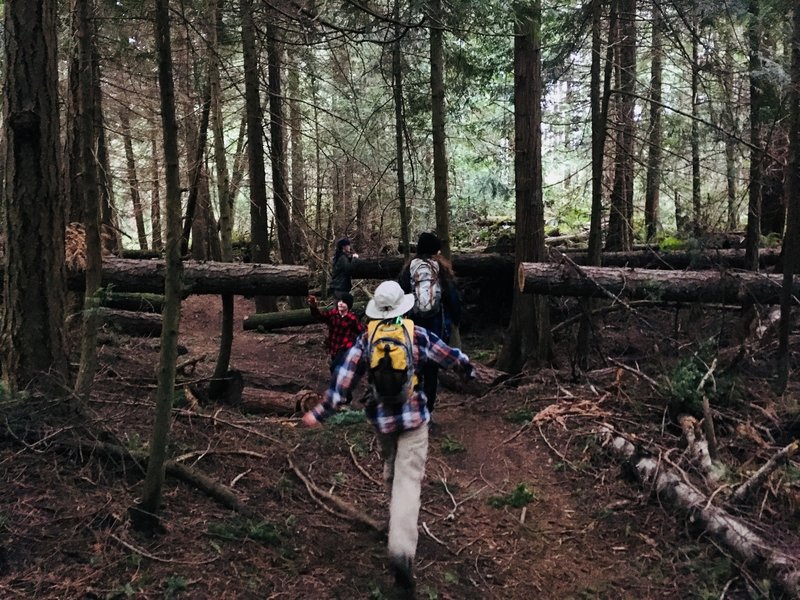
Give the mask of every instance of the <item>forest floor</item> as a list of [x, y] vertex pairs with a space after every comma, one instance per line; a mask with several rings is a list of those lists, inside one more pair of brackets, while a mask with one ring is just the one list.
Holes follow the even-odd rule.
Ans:
[[[726, 359], [736, 350], [727, 332], [735, 330], [740, 311], [652, 307], [609, 312], [597, 319], [598, 343], [592, 345], [590, 369], [575, 376], [569, 366], [576, 328], [563, 328], [553, 336], [559, 365], [511, 378], [480, 398], [441, 388], [436, 418], [442, 429], [430, 438], [416, 565], [418, 599], [733, 599], [782, 597], [766, 573], [750, 567], [630, 477], [598, 441], [598, 427], [605, 422], [668, 462], [681, 462], [681, 433], [672, 420], [679, 406], [667, 398], [691, 387], [710, 370], [691, 357], [698, 352], [720, 357], [708, 380], [717, 386], [712, 399], [721, 461], [729, 467], [726, 481], [734, 485], [797, 435], [798, 384], [795, 379], [782, 397], [773, 393], [775, 332], [752, 342], [736, 367], [725, 373]], [[171, 427], [170, 457], [231, 488], [252, 514], [241, 517], [192, 485], [168, 475], [164, 486], [161, 534], [147, 536], [132, 529], [126, 513], [142, 490], [142, 467], [107, 453], [90, 436], [102, 430], [131, 450], [146, 450], [153, 422], [159, 340], [104, 334], [98, 378], [88, 406], [94, 422], [87, 423], [65, 413], [53, 399], [3, 400], [4, 427], [0, 437], [0, 598], [160, 598], [389, 599], [399, 597], [388, 574], [384, 536], [344, 516], [331, 501], [313, 495], [297, 475], [295, 468], [310, 482], [382, 523], [388, 516], [388, 499], [381, 483], [381, 465], [373, 432], [354, 405], [318, 430], [304, 429], [298, 417], [246, 413], [236, 406], [194, 404], [189, 396], [178, 394]], [[322, 324], [266, 333], [240, 330], [237, 324], [254, 309], [251, 300], [236, 297], [236, 333], [230, 366], [244, 373], [246, 400], [268, 390], [323, 392], [328, 378]], [[751, 505], [740, 506], [735, 515], [786, 556], [800, 555], [800, 469], [795, 461], [776, 471]], [[179, 379], [184, 389], [210, 376], [219, 343], [220, 299], [194, 296], [183, 301], [180, 343], [189, 351], [178, 360], [207, 357]], [[468, 319], [463, 331], [463, 348], [478, 362], [491, 363], [503, 331], [485, 319]], [[731, 489], [722, 486], [711, 501], [721, 501]]]

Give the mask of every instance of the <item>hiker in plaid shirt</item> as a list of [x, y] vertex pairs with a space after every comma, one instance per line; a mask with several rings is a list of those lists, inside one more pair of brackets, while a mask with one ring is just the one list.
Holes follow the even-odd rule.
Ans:
[[365, 331], [365, 327], [360, 321], [356, 314], [352, 312], [353, 298], [351, 294], [346, 293], [336, 302], [336, 307], [324, 312], [320, 311], [316, 296], [310, 295], [307, 299], [312, 315], [328, 325], [328, 335], [326, 341], [326, 346], [330, 356], [329, 363], [331, 373], [335, 372], [336, 368], [342, 363], [347, 352], [354, 344], [357, 338]]
[[[423, 386], [417, 385], [409, 388], [410, 393], [403, 403], [391, 405], [377, 397], [367, 404], [365, 414], [377, 431], [384, 463], [383, 475], [385, 484], [391, 491], [388, 549], [390, 566], [398, 586], [412, 593], [415, 587], [412, 569], [418, 538], [418, 523], [421, 490], [428, 450], [428, 424], [430, 417]], [[369, 340], [365, 332], [347, 353], [321, 403], [304, 415], [303, 420], [308, 427], [319, 427], [325, 419], [334, 414], [338, 405], [344, 402], [365, 372], [369, 363]], [[475, 378], [475, 370], [468, 357], [458, 349], [449, 347], [436, 335], [416, 325], [413, 331], [413, 370], [417, 378], [425, 364], [436, 364], [443, 368], [459, 368], [466, 379]], [[399, 318], [413, 308], [414, 294], [405, 294], [397, 281], [383, 282], [376, 290], [374, 297], [367, 306], [366, 313], [369, 318], [381, 320]]]

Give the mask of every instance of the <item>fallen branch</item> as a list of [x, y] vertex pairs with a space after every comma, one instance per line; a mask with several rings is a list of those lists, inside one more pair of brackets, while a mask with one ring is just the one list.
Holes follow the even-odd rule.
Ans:
[[653, 491], [661, 500], [665, 500], [687, 512], [694, 522], [704, 526], [706, 531], [726, 548], [750, 564], [762, 566], [778, 583], [789, 596], [795, 598], [800, 597], [800, 559], [770, 546], [767, 541], [722, 509], [711, 504], [709, 499], [672, 470], [663, 469], [658, 459], [641, 454], [634, 444], [614, 433], [610, 426], [605, 425], [600, 433], [602, 443], [616, 455], [630, 462], [642, 481], [642, 486]]
[[687, 451], [692, 458], [694, 463], [698, 466], [703, 476], [710, 487], [715, 488], [719, 485], [720, 477], [719, 471], [714, 464], [710, 455], [708, 443], [705, 438], [699, 435], [699, 424], [695, 418], [689, 415], [682, 415], [677, 419], [680, 425], [685, 439], [687, 443]]
[[[343, 514], [342, 516], [352, 521], [360, 523], [380, 533], [385, 532], [386, 528], [385, 525], [380, 523], [376, 520], [340, 498], [321, 489], [315, 484], [304, 474], [299, 469], [292, 460], [291, 455], [287, 455], [288, 464], [292, 469], [299, 479], [303, 482], [310, 494], [315, 500], [322, 499], [334, 506]], [[327, 506], [323, 502], [322, 506]]]
[[781, 449], [774, 455], [759, 469], [747, 480], [736, 489], [731, 496], [731, 499], [736, 502], [740, 502], [744, 501], [754, 492], [761, 487], [771, 473], [784, 464], [800, 449], [800, 443], [796, 440]]

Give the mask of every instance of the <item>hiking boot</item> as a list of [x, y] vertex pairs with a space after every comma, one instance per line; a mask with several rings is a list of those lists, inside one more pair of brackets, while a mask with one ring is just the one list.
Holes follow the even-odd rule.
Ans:
[[390, 570], [394, 577], [396, 586], [406, 592], [409, 597], [414, 597], [415, 591], [415, 582], [412, 570], [412, 559], [409, 557], [390, 557]]

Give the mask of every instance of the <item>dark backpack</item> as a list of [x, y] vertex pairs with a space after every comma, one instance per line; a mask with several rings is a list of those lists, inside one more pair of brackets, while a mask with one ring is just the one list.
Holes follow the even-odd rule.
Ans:
[[410, 319], [392, 319], [371, 321], [368, 325], [368, 381], [375, 399], [388, 405], [401, 405], [411, 396], [415, 382], [413, 359], [413, 340], [414, 324]]
[[437, 260], [433, 258], [429, 259], [415, 258], [411, 262], [409, 268], [411, 283], [415, 300], [413, 312], [419, 317], [426, 318], [434, 316], [441, 310], [442, 290], [439, 273], [440, 266]]

